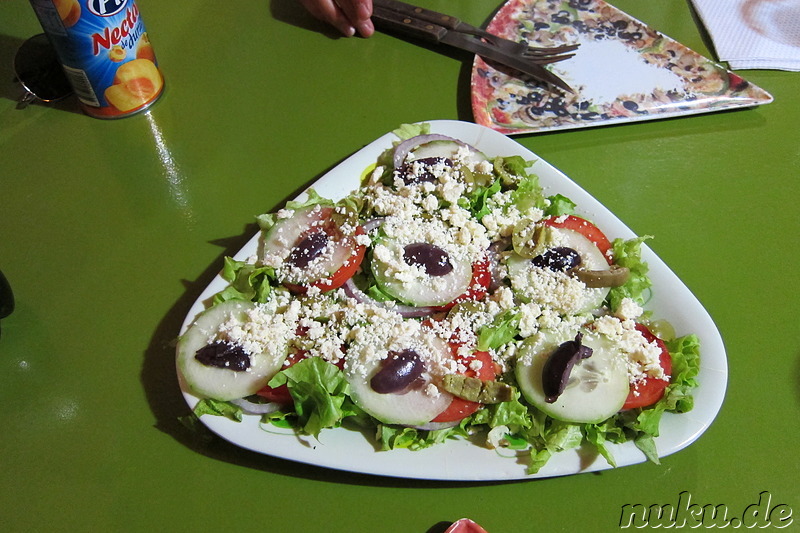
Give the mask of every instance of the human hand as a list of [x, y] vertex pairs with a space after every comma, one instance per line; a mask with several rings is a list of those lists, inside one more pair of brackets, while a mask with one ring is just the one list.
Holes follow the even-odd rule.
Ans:
[[350, 37], [357, 33], [363, 37], [369, 37], [375, 32], [374, 26], [370, 18], [372, 13], [372, 0], [297, 0], [312, 16], [337, 28], [343, 35]]

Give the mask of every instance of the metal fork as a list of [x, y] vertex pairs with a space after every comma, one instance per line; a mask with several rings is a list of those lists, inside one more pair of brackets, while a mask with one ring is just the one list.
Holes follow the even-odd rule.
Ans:
[[567, 92], [573, 92], [570, 86], [560, 78], [545, 68], [542, 63], [548, 62], [553, 56], [541, 58], [537, 61], [518, 55], [510, 54], [494, 45], [474, 35], [467, 34], [418, 18], [414, 15], [408, 15], [374, 4], [372, 16], [377, 28], [410, 37], [437, 44], [444, 44], [473, 53], [487, 60], [509, 67], [514, 70], [530, 76], [536, 80], [561, 89]]
[[402, 2], [398, 0], [373, 0], [373, 5], [421, 20], [433, 23], [464, 34], [476, 36], [507, 54], [517, 56], [528, 61], [542, 65], [562, 61], [574, 56], [574, 51], [580, 46], [577, 44], [556, 46], [558, 47], [540, 47], [532, 46], [526, 41], [518, 42], [503, 38], [466, 23], [455, 17]]

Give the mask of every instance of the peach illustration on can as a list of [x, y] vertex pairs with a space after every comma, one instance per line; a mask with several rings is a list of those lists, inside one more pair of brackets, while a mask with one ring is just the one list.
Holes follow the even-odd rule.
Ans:
[[155, 63], [155, 55], [147, 33], [146, 32], [141, 35], [136, 51], [136, 58], [141, 59], [147, 59]]
[[74, 26], [76, 22], [80, 19], [81, 13], [81, 7], [77, 0], [54, 0], [57, 11], [65, 27], [69, 27]]
[[148, 59], [139, 58], [123, 64], [117, 70], [114, 79], [114, 83], [105, 90], [105, 97], [108, 102], [121, 112], [129, 112], [153, 100], [159, 93], [163, 86], [163, 80], [160, 72], [154, 63]]
[[114, 62], [120, 62], [125, 59], [127, 54], [124, 48], [118, 45], [114, 45], [108, 52], [109, 59]]

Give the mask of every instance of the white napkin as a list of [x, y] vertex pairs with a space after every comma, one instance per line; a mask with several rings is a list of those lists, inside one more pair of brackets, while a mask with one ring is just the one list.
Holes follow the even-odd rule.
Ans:
[[795, 71], [800, 71], [800, 0], [691, 0], [713, 41], [719, 60], [727, 62], [732, 69], [773, 69]]

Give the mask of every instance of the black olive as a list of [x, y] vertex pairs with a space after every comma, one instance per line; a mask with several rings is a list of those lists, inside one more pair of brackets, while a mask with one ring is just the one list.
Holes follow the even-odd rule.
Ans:
[[576, 20], [572, 22], [572, 25], [578, 32], [583, 33], [588, 33], [588, 28], [585, 22], [580, 20]]
[[292, 265], [299, 268], [305, 268], [317, 257], [322, 254], [328, 243], [329, 239], [328, 235], [322, 231], [318, 231], [308, 235], [297, 244], [291, 251], [287, 261]]
[[205, 346], [196, 352], [195, 357], [202, 365], [210, 366], [237, 371], [246, 371], [251, 365], [249, 356], [241, 346], [218, 341]]
[[534, 119], [543, 115], [544, 113], [544, 108], [535, 106], [529, 106], [525, 108], [526, 114], [530, 117]]
[[569, 5], [570, 7], [581, 10], [586, 10], [590, 8], [593, 0], [570, 0]]
[[531, 261], [534, 266], [542, 268], [546, 268], [558, 272], [564, 272], [572, 269], [581, 264], [581, 258], [577, 251], [568, 247], [554, 247], [533, 258]]
[[551, 14], [551, 19], [554, 23], [565, 24], [569, 24], [571, 20], [571, 16], [569, 12], [570, 11], [562, 10], [557, 13], [552, 15]]
[[[453, 167], [453, 163], [450, 159], [443, 157], [430, 157], [428, 158], [421, 158], [404, 163], [397, 171], [398, 175], [403, 181], [407, 185], [426, 182], [435, 183], [437, 179], [429, 168], [441, 164], [449, 167]], [[415, 165], [418, 170], [416, 174], [414, 172]]]
[[623, 102], [623, 107], [628, 110], [630, 111], [637, 112], [639, 111], [639, 107], [638, 103], [635, 102], [630, 100], [627, 100]]
[[546, 403], [554, 403], [563, 392], [568, 382], [571, 369], [580, 360], [590, 357], [593, 353], [592, 349], [581, 344], [582, 334], [578, 333], [574, 340], [562, 343], [549, 357], [542, 368], [542, 386]]
[[371, 378], [370, 385], [375, 392], [383, 394], [396, 393], [405, 389], [421, 376], [424, 366], [417, 352], [411, 349], [406, 349], [399, 352], [390, 352], [388, 357], [383, 363], [381, 369]]
[[454, 269], [446, 251], [439, 247], [428, 243], [414, 243], [405, 246], [403, 258], [406, 263], [410, 265], [419, 265], [424, 269], [427, 275], [436, 277], [448, 274]]

